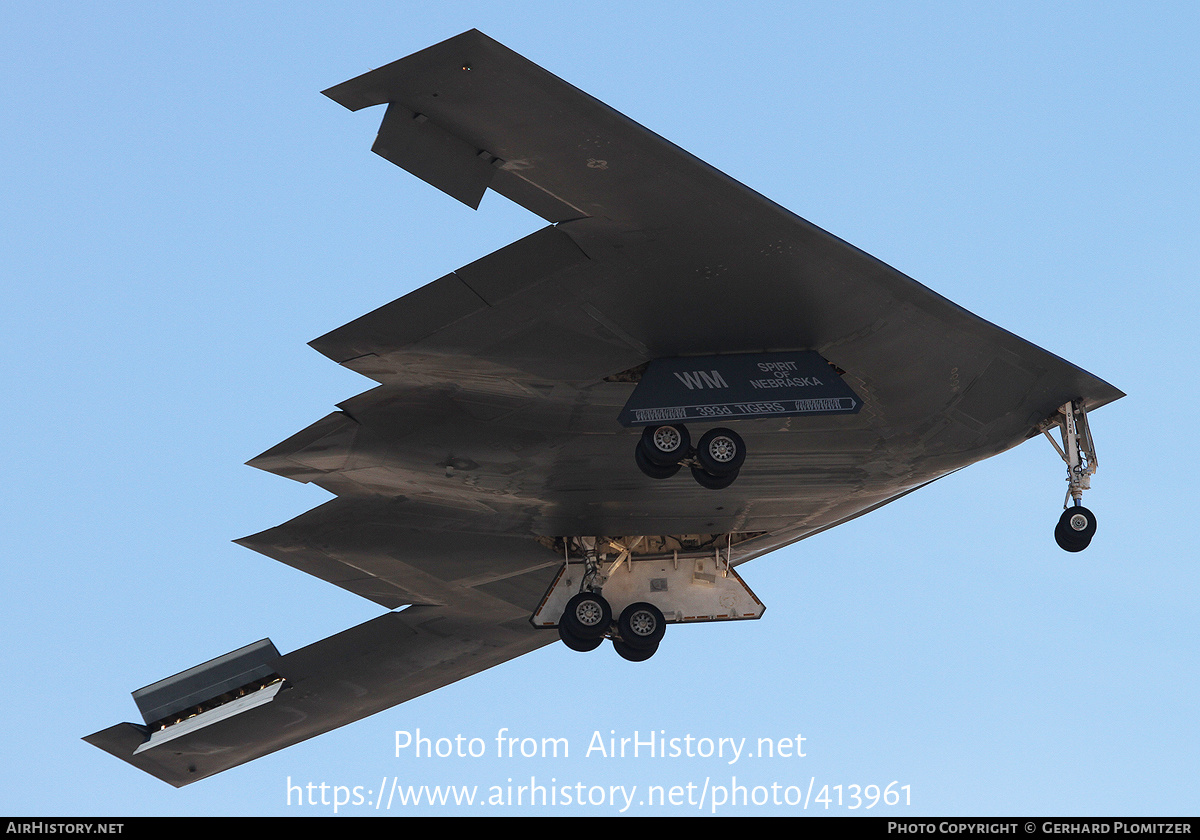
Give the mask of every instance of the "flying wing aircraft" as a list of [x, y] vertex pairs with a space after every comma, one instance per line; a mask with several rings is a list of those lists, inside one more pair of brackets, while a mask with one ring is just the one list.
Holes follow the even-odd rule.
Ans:
[[765, 608], [735, 570], [746, 561], [862, 515], [967, 465], [1045, 433], [1067, 465], [1069, 493], [1054, 536], [1065, 550], [1082, 551], [1095, 533], [1096, 519], [1080, 502], [1097, 464], [1087, 414], [1123, 395], [1108, 383], [976, 316], [749, 189], [477, 31], [468, 32], [324, 91], [349, 110], [387, 105], [373, 151], [473, 208], [489, 188], [545, 219], [550, 225], [311, 342], [318, 351], [379, 384], [250, 462], [255, 467], [328, 489], [336, 498], [284, 524], [237, 542], [366, 598], [389, 610], [380, 617], [283, 656], [265, 639], [133, 693], [145, 723], [122, 723], [86, 737], [87, 741], [175, 786], [182, 786], [382, 710], [553, 642], [589, 652], [610, 639], [617, 654], [636, 662], [652, 656], [670, 625], [758, 618]]

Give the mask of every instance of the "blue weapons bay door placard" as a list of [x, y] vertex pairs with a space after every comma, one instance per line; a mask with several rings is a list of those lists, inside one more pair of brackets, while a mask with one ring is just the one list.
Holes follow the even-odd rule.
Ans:
[[651, 361], [618, 418], [621, 424], [628, 427], [688, 421], [720, 421], [814, 414], [853, 414], [860, 410], [862, 402], [824, 358], [814, 351], [728, 355], [663, 359]]

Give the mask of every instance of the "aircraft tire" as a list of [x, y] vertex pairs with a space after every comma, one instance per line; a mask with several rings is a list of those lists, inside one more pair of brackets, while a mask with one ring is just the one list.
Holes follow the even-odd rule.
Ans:
[[1097, 526], [1096, 518], [1089, 510], [1080, 506], [1075, 506], [1065, 509], [1055, 529], [1055, 540], [1061, 548], [1069, 552], [1077, 552], [1082, 551], [1088, 547], [1095, 533]]
[[602, 638], [609, 628], [612, 621], [611, 605], [601, 596], [587, 591], [573, 596], [568, 602], [559, 623], [560, 627], [565, 626], [569, 634], [579, 639], [588, 640]]
[[641, 442], [644, 449], [644, 453], [651, 462], [663, 466], [678, 464], [681, 459], [687, 456], [690, 449], [690, 436], [685, 426], [677, 424], [646, 427], [643, 432]]
[[1060, 526], [1056, 526], [1055, 531], [1055, 539], [1060, 548], [1069, 552], [1079, 552], [1084, 550], [1090, 544], [1090, 540], [1081, 537]]
[[635, 460], [639, 468], [645, 475], [658, 480], [668, 479], [678, 473], [681, 467], [678, 463], [667, 465], [660, 465], [651, 460], [645, 449], [644, 443], [640, 440], [635, 449]]
[[713, 475], [700, 468], [692, 467], [691, 471], [694, 478], [700, 485], [708, 489], [716, 490], [723, 489], [731, 485], [736, 479], [738, 475], [737, 470], [722, 476]]
[[614, 650], [623, 658], [629, 661], [636, 662], [646, 661], [657, 651], [657, 645], [651, 648], [644, 649], [632, 647], [618, 639], [614, 639], [613, 644]]
[[560, 623], [558, 627], [558, 631], [560, 639], [570, 650], [581, 652], [588, 652], [596, 649], [603, 643], [603, 636], [590, 639], [583, 639], [573, 634], [567, 627], [565, 623]]
[[618, 632], [625, 645], [637, 649], [657, 649], [665, 633], [665, 618], [660, 610], [650, 603], [638, 602], [625, 607], [618, 620]]
[[725, 428], [715, 428], [703, 434], [697, 446], [696, 456], [705, 471], [714, 476], [722, 476], [738, 472], [746, 457], [746, 448], [743, 440], [736, 432]]
[[1059, 524], [1082, 536], [1086, 536], [1089, 540], [1094, 536], [1097, 525], [1096, 519], [1090, 510], [1081, 506], [1074, 506], [1066, 509], [1060, 517]]

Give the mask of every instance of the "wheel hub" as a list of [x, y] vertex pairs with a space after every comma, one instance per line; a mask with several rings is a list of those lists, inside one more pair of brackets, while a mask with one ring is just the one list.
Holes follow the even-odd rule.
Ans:
[[590, 627], [595, 627], [603, 619], [603, 611], [598, 603], [590, 600], [579, 604], [576, 608], [575, 615], [580, 624]]
[[737, 449], [733, 441], [727, 437], [722, 436], [716, 438], [711, 441], [708, 449], [709, 453], [714, 460], [721, 463], [729, 463], [736, 457]]
[[654, 632], [656, 623], [653, 616], [647, 612], [643, 611], [639, 611], [630, 617], [630, 626], [634, 633], [640, 636], [649, 636]]
[[678, 430], [670, 426], [663, 426], [656, 430], [653, 436], [654, 445], [661, 451], [665, 453], [669, 453], [673, 452], [679, 448], [681, 443], [681, 436]]

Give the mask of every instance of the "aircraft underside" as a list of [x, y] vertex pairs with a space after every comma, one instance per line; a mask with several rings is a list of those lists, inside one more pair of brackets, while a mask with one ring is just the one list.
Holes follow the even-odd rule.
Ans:
[[[769, 533], [720, 534], [620, 538], [588, 537], [543, 539], [542, 543], [562, 553], [565, 561], [529, 621], [537, 629], [555, 628], [562, 642], [573, 651], [595, 651], [607, 638], [621, 657], [636, 662], [651, 658], [670, 624], [758, 619], [766, 608], [734, 570], [733, 551]], [[747, 456], [745, 444], [734, 430], [719, 427], [706, 431], [694, 448], [685, 424], [647, 425], [635, 448], [635, 463], [648, 478], [659, 480], [670, 478], [687, 465], [699, 485], [716, 491], [731, 486]], [[1067, 465], [1068, 495], [1054, 532], [1056, 542], [1065, 551], [1076, 552], [1086, 549], [1096, 531], [1096, 517], [1082, 505], [1082, 496], [1096, 470], [1097, 460], [1084, 406], [1068, 402], [1040, 428]], [[1061, 446], [1050, 433], [1056, 426], [1061, 436]]]
[[373, 151], [473, 208], [489, 189], [540, 216], [549, 225], [312, 341], [317, 351], [378, 384], [251, 461], [251, 465], [329, 491], [334, 499], [238, 543], [376, 603], [385, 614], [282, 656], [267, 638], [133, 692], [145, 724], [120, 723], [85, 740], [173, 785], [182, 786], [412, 699], [559, 640], [576, 651], [595, 650], [608, 638], [620, 657], [650, 659], [671, 624], [758, 619], [766, 608], [734, 569], [742, 563], [863, 515], [962, 468], [1044, 433], [1068, 468], [1068, 493], [1054, 536], [1067, 552], [1087, 548], [1097, 520], [1081, 503], [1097, 464], [1087, 413], [1124, 395], [1111, 385], [954, 304], [902, 273], [774, 203], [473, 29], [324, 92], [349, 110], [387, 105]]

